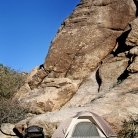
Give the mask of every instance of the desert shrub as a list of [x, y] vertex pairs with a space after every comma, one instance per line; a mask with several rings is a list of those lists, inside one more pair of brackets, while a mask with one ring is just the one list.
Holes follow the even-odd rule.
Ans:
[[118, 138], [138, 138], [138, 117], [135, 119], [131, 117], [130, 117], [129, 121], [124, 121], [122, 126], [122, 130], [120, 130], [120, 132], [118, 134]]
[[0, 64], [0, 124], [3, 123], [15, 123], [25, 118], [25, 116], [28, 111], [28, 109], [26, 108], [20, 107], [18, 103], [14, 101], [12, 101], [12, 97], [19, 89], [22, 85], [24, 85], [27, 74], [28, 73], [23, 73], [19, 71], [16, 71], [10, 67], [6, 66], [5, 66], [2, 64]]
[[3, 123], [17, 123], [17, 122], [22, 120], [25, 119], [26, 115], [29, 111], [30, 110], [26, 107], [21, 107], [18, 103], [17, 101], [12, 101], [12, 99], [7, 99], [2, 97], [1, 99], [0, 97], [0, 124]]
[[21, 73], [23, 72], [17, 71], [16, 71], [10, 67], [6, 66], [3, 66], [3, 64], [0, 64], [0, 97], [2, 97], [9, 98], [13, 96], [25, 82], [26, 76], [28, 75]]

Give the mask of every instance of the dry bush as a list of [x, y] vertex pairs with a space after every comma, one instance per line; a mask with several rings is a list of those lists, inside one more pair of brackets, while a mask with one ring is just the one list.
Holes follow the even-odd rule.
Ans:
[[3, 123], [15, 123], [25, 118], [25, 116], [28, 111], [28, 109], [26, 108], [20, 107], [18, 103], [14, 101], [13, 103], [12, 98], [12, 97], [19, 89], [22, 85], [24, 85], [27, 74], [28, 73], [23, 73], [19, 71], [16, 71], [10, 67], [6, 66], [5, 66], [2, 64], [0, 64], [0, 124]]
[[118, 134], [118, 138], [138, 138], [138, 117], [135, 119], [131, 117], [130, 117], [129, 121], [124, 121], [123, 124], [122, 129]]
[[19, 106], [18, 102], [14, 101], [10, 100], [12, 99], [0, 98], [0, 124], [5, 123], [13, 123], [13, 124], [18, 122], [24, 119], [25, 119], [26, 115], [29, 111], [30, 110], [26, 108], [28, 107], [23, 107]]
[[19, 71], [16, 71], [10, 67], [6, 66], [3, 66], [3, 64], [0, 64], [0, 97], [10, 98], [10, 97], [14, 95], [25, 82], [25, 81], [27, 74], [26, 72], [26, 74]]

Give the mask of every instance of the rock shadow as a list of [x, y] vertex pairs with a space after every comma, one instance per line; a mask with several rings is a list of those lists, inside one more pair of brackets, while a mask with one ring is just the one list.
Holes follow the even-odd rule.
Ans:
[[133, 0], [136, 6], [136, 18], [138, 15], [138, 1], [137, 0]]
[[99, 75], [99, 68], [96, 72], [96, 80], [99, 86], [98, 91], [99, 92], [102, 81]]

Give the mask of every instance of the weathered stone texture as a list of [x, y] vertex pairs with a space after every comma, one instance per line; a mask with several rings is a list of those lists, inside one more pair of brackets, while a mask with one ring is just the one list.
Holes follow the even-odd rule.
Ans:
[[49, 77], [68, 77], [74, 80], [81, 80], [87, 75], [91, 72], [95, 70], [101, 60], [107, 56], [113, 49], [116, 43], [116, 38], [120, 35], [127, 25], [129, 21], [131, 21], [135, 16], [136, 7], [132, 0], [126, 0], [128, 1], [120, 0], [115, 0], [111, 1], [107, 0], [106, 1], [100, 0], [95, 1], [87, 0], [82, 0], [78, 5], [74, 11], [63, 23], [51, 45], [50, 49], [45, 61], [44, 66], [46, 70], [49, 70]]
[[67, 78], [45, 78], [39, 87], [39, 89], [37, 89], [31, 90], [26, 93], [22, 93], [22, 91], [20, 91], [15, 95], [14, 99], [18, 99], [19, 103], [22, 105], [29, 105], [30, 111], [38, 114], [48, 112], [48, 111], [59, 110], [65, 103], [71, 99], [76, 92], [78, 88], [78, 87], [76, 84], [72, 83], [72, 81]]
[[131, 48], [129, 52], [129, 54], [136, 56], [138, 56], [138, 46], [134, 46], [136, 47]]
[[116, 85], [119, 80], [120, 82], [119, 78], [124, 72], [127, 69], [128, 65], [129, 58], [123, 57], [115, 57], [111, 58], [107, 58], [105, 62], [103, 62], [103, 63], [99, 68], [99, 76], [101, 80], [101, 82], [102, 82], [100, 87], [100, 91], [104, 91], [103, 90], [105, 91], [110, 89], [114, 87], [116, 86], [114, 85]]
[[96, 77], [97, 70], [96, 70], [93, 72], [88, 76], [84, 79], [81, 85], [76, 93], [71, 99], [71, 100], [66, 103], [62, 108], [62, 109], [74, 107], [80, 107], [92, 102], [92, 100], [93, 100], [99, 96], [101, 94], [98, 92], [99, 86], [97, 82]]
[[[122, 121], [127, 120], [130, 116], [134, 116], [138, 115], [138, 110], [137, 106], [138, 104], [138, 97], [137, 84], [138, 74], [134, 74], [132, 75], [131, 75], [125, 80], [114, 88], [106, 93], [107, 94], [103, 93], [99, 97], [95, 98], [91, 103], [84, 105], [81, 107], [77, 107], [65, 108], [61, 110], [52, 112], [47, 112], [49, 113], [39, 115], [31, 118], [29, 118], [18, 123], [17, 123], [15, 127], [19, 130], [20, 133], [24, 133], [22, 128], [26, 128], [27, 126], [36, 125], [36, 124], [44, 128], [44, 130], [45, 134], [49, 135], [53, 133], [60, 122], [73, 115], [80, 111], [89, 111], [94, 112], [97, 114], [101, 116], [109, 122], [117, 133], [120, 128], [121, 130]], [[76, 101], [76, 104], [78, 104], [78, 101]], [[87, 84], [87, 83], [88, 82], [84, 83]], [[84, 96], [87, 97], [87, 95]]]
[[51, 44], [48, 54], [43, 65], [34, 69], [29, 75], [26, 81], [26, 83], [15, 96], [14, 99], [18, 99], [19, 103], [26, 104], [30, 104], [31, 111], [35, 113], [46, 113], [44, 114], [29, 118], [16, 124], [16, 128], [23, 134], [23, 128], [36, 124], [44, 128], [45, 133], [50, 136], [55, 130], [58, 124], [63, 120], [79, 111], [93, 111], [107, 120], [117, 132], [121, 127], [122, 122], [130, 116], [138, 115], [138, 88], [137, 84], [138, 76], [138, 37], [137, 33], [138, 31], [136, 13], [137, 15], [135, 1], [131, 0], [82, 0], [67, 19], [63, 22]]
[[134, 60], [127, 69], [129, 72], [133, 73], [137, 73], [138, 71], [138, 57], [137, 55], [134, 59]]
[[37, 67], [33, 69], [29, 74], [27, 79], [27, 83], [28, 83], [31, 89], [37, 88], [46, 76], [48, 74], [44, 69], [44, 68]]
[[129, 46], [138, 46], [138, 36], [137, 38], [138, 34], [138, 18], [136, 18], [136, 19], [129, 23], [129, 25], [130, 25], [132, 29], [130, 33], [129, 32], [128, 36], [126, 40], [126, 44]]
[[13, 130], [15, 127], [15, 125], [14, 124], [6, 123], [2, 123], [0, 127], [0, 138], [18, 138], [18, 136], [16, 136], [16, 135], [13, 131]]

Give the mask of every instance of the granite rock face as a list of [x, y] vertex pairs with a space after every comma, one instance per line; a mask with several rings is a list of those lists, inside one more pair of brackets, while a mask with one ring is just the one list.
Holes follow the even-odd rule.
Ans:
[[39, 113], [44, 113], [49, 111], [58, 110], [71, 99], [76, 92], [78, 88], [76, 84], [71, 81], [70, 79], [66, 78], [45, 78], [41, 84], [38, 89], [36, 89], [32, 90], [27, 93], [22, 93], [22, 89], [18, 92], [14, 98], [15, 99], [20, 101], [21, 105], [29, 105], [30, 111], [34, 113], [41, 114]]
[[92, 103], [90, 102], [99, 96], [99, 94], [98, 92], [99, 86], [97, 82], [96, 77], [97, 73], [96, 75], [97, 70], [96, 70], [93, 72], [83, 80], [82, 84], [79, 88], [77, 92], [75, 94], [62, 108], [63, 109], [75, 107], [80, 107], [90, 103]]
[[133, 27], [132, 28], [131, 32], [129, 33], [127, 38], [126, 41], [126, 45], [134, 47], [134, 46], [138, 46], [138, 37], [137, 39], [138, 33], [138, 18], [135, 19], [129, 23], [129, 26]]
[[67, 77], [74, 80], [78, 83], [80, 83], [86, 75], [95, 70], [103, 58], [104, 58], [112, 51], [116, 44], [116, 40], [121, 34], [129, 22], [134, 19], [136, 12], [136, 6], [132, 0], [123, 1], [125, 0], [82, 0], [77, 6], [69, 17], [63, 22], [51, 44], [49, 51], [44, 63], [44, 66], [34, 74], [32, 78], [28, 83], [32, 89], [38, 86], [45, 77], [55, 78], [62, 77]]
[[116, 39], [120, 36], [127, 25], [135, 16], [136, 8], [134, 2], [131, 0], [123, 1], [125, 0], [82, 0], [78, 5], [71, 15], [63, 22], [55, 38], [52, 42], [47, 56], [44, 63], [44, 68], [49, 72], [48, 77], [67, 77], [79, 83], [91, 72], [95, 70], [103, 58], [105, 58], [112, 51], [116, 44]]
[[16, 128], [20, 133], [24, 133], [22, 130], [28, 126], [35, 124], [35, 123], [43, 127], [46, 134], [51, 136], [54, 131], [61, 121], [74, 114], [79, 111], [91, 111], [96, 113], [104, 118], [109, 122], [116, 132], [121, 128], [122, 121], [130, 116], [134, 116], [138, 115], [138, 88], [137, 84], [138, 76], [138, 43], [137, 26], [138, 22], [137, 15], [137, 0], [82, 0], [81, 1], [68, 18], [66, 18], [63, 22], [51, 44], [48, 54], [43, 64], [33, 69], [28, 76], [26, 83], [17, 93], [13, 99], [16, 100], [21, 104], [31, 104], [30, 111], [38, 114], [43, 113], [44, 114], [24, 120], [16, 124]]
[[119, 79], [120, 75], [122, 75], [126, 69], [127, 69], [128, 65], [129, 58], [128, 58], [124, 56], [125, 57], [115, 57], [109, 58], [107, 57], [104, 62], [104, 59], [103, 62], [101, 66], [99, 68], [99, 76], [101, 80], [100, 91], [106, 91], [110, 89], [116, 85], [120, 80]]
[[[124, 81], [119, 85], [118, 85], [111, 90], [105, 93], [101, 93], [97, 94], [97, 97], [95, 98], [88, 104], [80, 106], [78, 105], [75, 106], [75, 102], [73, 106], [68, 108], [67, 105], [65, 107], [58, 111], [49, 112], [44, 114], [38, 115], [34, 117], [23, 120], [19, 122], [15, 125], [15, 128], [22, 134], [24, 133], [24, 129], [28, 127], [33, 125], [37, 125], [44, 128], [44, 131], [46, 135], [51, 136], [60, 123], [61, 122], [67, 118], [74, 115], [78, 112], [83, 111], [90, 111], [95, 113], [101, 116], [107, 121], [108, 121], [111, 126], [115, 131], [116, 132], [121, 129], [122, 121], [124, 120], [128, 120], [130, 116], [136, 116], [138, 113], [138, 106], [137, 108], [138, 102], [138, 91], [137, 84], [138, 74], [132, 74]], [[76, 101], [76, 104], [80, 103], [81, 105], [81, 101]], [[87, 97], [86, 94], [84, 98]], [[128, 86], [130, 87], [125, 87]]]

